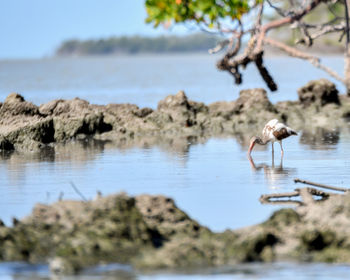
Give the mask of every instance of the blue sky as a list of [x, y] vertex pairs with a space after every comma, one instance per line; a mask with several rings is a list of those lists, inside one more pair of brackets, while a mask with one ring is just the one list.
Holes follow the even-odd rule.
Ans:
[[184, 27], [175, 28], [171, 31], [166, 31], [161, 27], [156, 30], [150, 25], [145, 24], [146, 13], [144, 6], [144, 0], [0, 0], [0, 36], [1, 40], [0, 47], [0, 59], [17, 58], [37, 58], [51, 55], [61, 42], [64, 40], [75, 38], [82, 39], [106, 37], [116, 35], [131, 35], [138, 34], [150, 36], [167, 33], [184, 33]]

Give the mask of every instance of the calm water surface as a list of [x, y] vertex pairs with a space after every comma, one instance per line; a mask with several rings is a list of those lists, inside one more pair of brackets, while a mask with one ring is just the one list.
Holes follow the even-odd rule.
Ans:
[[[172, 144], [152, 145], [145, 143], [129, 147], [117, 147], [112, 144], [92, 142], [75, 142], [50, 148], [39, 154], [0, 153], [0, 218], [9, 226], [13, 216], [21, 218], [29, 214], [35, 203], [53, 203], [60, 197], [81, 199], [71, 186], [72, 181], [87, 198], [93, 198], [97, 191], [108, 194], [124, 191], [131, 195], [146, 193], [167, 195], [174, 198], [178, 206], [199, 222], [215, 231], [237, 228], [261, 222], [281, 206], [261, 205], [258, 200], [261, 194], [290, 191], [297, 187], [293, 182], [294, 177], [345, 187], [350, 186], [350, 129], [341, 131], [317, 131], [311, 135], [300, 132], [298, 137], [291, 137], [284, 142], [285, 156], [282, 162], [277, 151], [272, 162], [270, 148], [253, 150], [253, 162], [249, 161], [246, 156], [247, 147], [234, 138], [213, 138], [198, 143], [176, 142]], [[4, 99], [10, 91], [22, 92], [26, 99], [38, 104], [54, 99], [80, 97], [88, 100], [92, 103], [135, 103], [141, 106], [156, 107], [157, 102], [169, 94], [184, 88], [191, 99], [208, 103], [220, 100], [231, 100], [237, 98], [239, 88], [232, 87], [232, 79], [227, 74], [216, 71], [214, 65], [216, 57], [198, 55], [190, 56], [131, 57], [67, 59], [54, 59], [19, 61], [0, 61], [0, 100]], [[96, 268], [80, 279], [140, 279], [346, 279], [350, 274], [350, 268], [346, 266], [330, 266], [322, 264], [301, 265], [292, 264], [242, 266], [225, 270], [176, 274], [140, 275], [128, 268]], [[271, 100], [297, 99], [296, 89], [310, 80], [326, 76], [304, 62], [282, 58], [272, 58], [268, 62], [280, 85], [280, 92], [270, 95]], [[0, 267], [0, 279], [47, 279], [47, 266], [30, 266], [18, 263], [2, 263]], [[253, 67], [248, 69], [245, 87], [263, 86]], [[340, 72], [343, 66], [341, 58], [327, 58], [326, 62]]]
[[[220, 56], [201, 55], [174, 55], [114, 57], [66, 58], [57, 58], [34, 60], [0, 61], [0, 100], [4, 99], [10, 92], [19, 92], [28, 100], [38, 104], [44, 103], [54, 99], [62, 98], [67, 99], [78, 97], [86, 99], [92, 103], [100, 104], [117, 103], [130, 103], [155, 108], [158, 101], [183, 89], [191, 99], [208, 103], [219, 101], [236, 99], [241, 89], [260, 87], [266, 88], [254, 65], [249, 65], [243, 73], [244, 84], [238, 87], [234, 85], [232, 77], [227, 72], [219, 72], [214, 65]], [[297, 89], [313, 79], [324, 78], [329, 78], [326, 74], [302, 60], [280, 57], [275, 57], [266, 60], [266, 64], [279, 86], [279, 90], [269, 96], [272, 101], [297, 99]], [[343, 72], [343, 57], [327, 57], [322, 60], [326, 65], [331, 67], [339, 73]], [[337, 81], [330, 79], [338, 85], [339, 90], [343, 93], [344, 89]]]

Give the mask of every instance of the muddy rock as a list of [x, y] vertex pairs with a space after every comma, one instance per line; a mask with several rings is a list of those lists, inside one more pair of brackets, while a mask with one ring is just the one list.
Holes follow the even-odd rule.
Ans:
[[311, 81], [304, 86], [298, 89], [298, 94], [300, 103], [305, 107], [312, 105], [310, 104], [315, 104], [321, 106], [331, 103], [335, 104], [340, 105], [340, 99], [339, 101], [338, 91], [333, 83], [326, 79], [322, 79], [316, 80]]

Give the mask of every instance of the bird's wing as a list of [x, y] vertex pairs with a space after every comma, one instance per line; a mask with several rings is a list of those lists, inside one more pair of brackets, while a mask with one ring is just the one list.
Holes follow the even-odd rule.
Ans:
[[272, 119], [266, 124], [262, 132], [263, 138], [268, 139], [269, 139], [273, 138], [273, 134], [271, 134], [275, 131], [275, 127], [279, 124], [277, 119]]
[[292, 129], [281, 123], [279, 123], [275, 125], [273, 132], [272, 132], [274, 136], [275, 136], [277, 140], [281, 140], [290, 136], [291, 135], [297, 135], [297, 133]]

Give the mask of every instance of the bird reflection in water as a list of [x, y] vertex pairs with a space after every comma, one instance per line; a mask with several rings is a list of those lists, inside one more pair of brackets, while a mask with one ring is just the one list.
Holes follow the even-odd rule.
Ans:
[[269, 187], [273, 189], [279, 189], [282, 182], [290, 179], [291, 175], [295, 174], [296, 172], [296, 168], [287, 168], [283, 167], [283, 157], [281, 157], [279, 164], [280, 165], [275, 165], [275, 162], [273, 156], [272, 159], [271, 165], [264, 163], [255, 164], [254, 160], [253, 159], [249, 154], [248, 157], [251, 167], [254, 172], [258, 172], [262, 169], [264, 171], [265, 179], [267, 182]]

